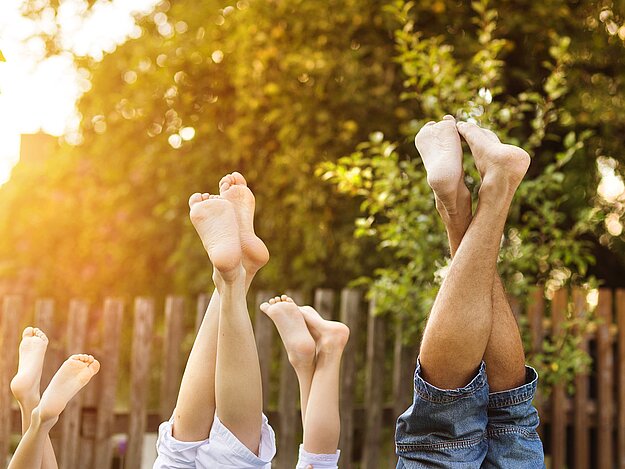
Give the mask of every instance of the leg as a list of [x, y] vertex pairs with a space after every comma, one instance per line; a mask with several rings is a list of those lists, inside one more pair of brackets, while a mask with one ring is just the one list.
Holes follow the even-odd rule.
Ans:
[[[174, 415], [172, 434], [178, 440], [186, 442], [196, 442], [208, 438], [215, 414], [215, 371], [220, 304], [219, 294], [216, 289], [212, 296], [189, 357], [183, 377]], [[220, 184], [221, 197], [230, 201], [234, 206], [239, 228], [243, 254], [243, 264], [247, 274], [246, 283], [248, 289], [256, 272], [267, 263], [269, 255], [264, 244], [254, 233], [253, 222], [255, 203], [254, 197], [242, 175], [235, 173], [224, 177]], [[194, 194], [190, 200], [190, 206], [209, 198], [209, 194]]]
[[[522, 149], [502, 144], [478, 127], [460, 122], [458, 129], [471, 146], [482, 181], [479, 200], [475, 216], [468, 227], [437, 297], [425, 330], [420, 353], [423, 377], [435, 386], [445, 388], [457, 388], [465, 385], [474, 376], [484, 355], [492, 324], [492, 293], [499, 245], [508, 211], [513, 195], [529, 165], [529, 156]], [[459, 136], [450, 137], [455, 131], [455, 122], [451, 118], [439, 123], [426, 125], [416, 138], [417, 146], [422, 154], [429, 152], [444, 139], [454, 138], [459, 146]]]
[[[317, 358], [309, 398], [304, 429], [304, 452], [322, 455], [333, 455], [337, 452], [340, 434], [339, 392], [340, 386], [340, 368], [343, 351], [349, 337], [349, 330], [347, 326], [339, 322], [325, 320], [312, 308], [308, 306], [300, 307], [301, 312], [316, 343]], [[315, 467], [324, 467], [316, 464]]]
[[16, 451], [9, 465], [9, 469], [32, 469], [42, 467], [45, 449], [50, 430], [58, 420], [59, 416], [69, 402], [91, 379], [99, 370], [99, 363], [92, 357], [88, 355], [73, 355], [66, 361], [55, 375], [42, 397], [38, 405], [32, 412], [31, 423]]
[[285, 295], [271, 299], [260, 306], [261, 310], [274, 322], [286, 349], [289, 360], [295, 371], [299, 382], [302, 423], [304, 429], [309, 396], [315, 369], [315, 342], [297, 305]]
[[[470, 194], [464, 183], [464, 177], [462, 165], [462, 152], [458, 139], [454, 134], [451, 125], [447, 124], [439, 133], [438, 140], [444, 144], [435, 146], [419, 140], [420, 151], [428, 174], [428, 181], [434, 192], [437, 209], [445, 225], [448, 236], [451, 254], [453, 258], [472, 220], [471, 201]], [[492, 311], [493, 318], [491, 332], [484, 356], [484, 360], [488, 367], [488, 381], [490, 389], [494, 392], [519, 386], [525, 381], [525, 357], [517, 324], [507, 299], [500, 277], [495, 274], [492, 293]], [[497, 138], [489, 131], [485, 131], [491, 139]], [[447, 115], [443, 120], [454, 121], [453, 117]]]
[[[22, 436], [26, 433], [31, 424], [31, 414], [40, 401], [40, 384], [45, 354], [48, 343], [48, 338], [40, 329], [29, 327], [24, 330], [19, 350], [19, 359], [18, 372], [11, 382], [11, 390], [19, 405], [22, 422]], [[57, 469], [56, 457], [49, 436], [45, 435], [42, 469]]]

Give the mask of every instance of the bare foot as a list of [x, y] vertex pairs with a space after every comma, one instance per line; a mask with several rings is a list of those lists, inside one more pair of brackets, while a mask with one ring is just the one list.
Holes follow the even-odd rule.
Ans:
[[530, 163], [530, 157], [526, 151], [518, 147], [502, 143], [494, 132], [487, 129], [483, 129], [472, 123], [460, 122], [456, 125], [460, 134], [467, 141], [475, 160], [476, 166], [482, 178], [482, 186], [492, 187], [503, 191], [511, 197], [526, 173]]
[[39, 328], [28, 327], [23, 331], [22, 340], [19, 347], [19, 359], [18, 372], [11, 382], [10, 387], [13, 394], [17, 400], [21, 405], [31, 409], [37, 405], [40, 399], [40, 384], [45, 354], [48, 344], [48, 338]]
[[460, 138], [455, 123], [455, 119], [450, 115], [446, 115], [440, 123], [432, 121], [423, 126], [415, 138], [415, 144], [422, 158], [427, 174], [427, 180], [435, 195], [437, 208], [444, 219], [462, 217], [466, 218], [467, 212], [470, 217], [471, 203], [470, 193], [464, 182], [464, 173], [462, 163], [462, 150]]
[[239, 237], [239, 229], [233, 204], [217, 195], [203, 194], [196, 193], [191, 196], [189, 200], [191, 220], [199, 235], [214, 267], [225, 281], [232, 281], [238, 276], [241, 270], [242, 254], [241, 245]]
[[239, 172], [234, 172], [223, 177], [219, 184], [219, 188], [221, 197], [231, 202], [234, 206], [237, 219], [239, 226], [239, 234], [243, 256], [243, 265], [246, 271], [249, 275], [253, 275], [269, 261], [269, 253], [264, 243], [254, 232], [254, 222], [255, 198], [252, 192], [247, 185], [245, 178]]
[[341, 322], [325, 320], [315, 309], [309, 306], [303, 306], [299, 308], [316, 343], [317, 354], [322, 353], [342, 353], [348, 341], [350, 332], [349, 328]]
[[57, 419], [69, 402], [91, 379], [100, 370], [100, 364], [93, 356], [81, 354], [70, 356], [59, 369], [52, 379], [48, 387], [45, 391], [37, 408], [38, 415], [42, 422], [53, 421]]
[[307, 326], [303, 316], [300, 310], [290, 297], [283, 295], [280, 297], [275, 297], [260, 305], [260, 309], [274, 322], [283, 342], [291, 364], [296, 369], [304, 367], [309, 368], [314, 366], [316, 346], [315, 342]]

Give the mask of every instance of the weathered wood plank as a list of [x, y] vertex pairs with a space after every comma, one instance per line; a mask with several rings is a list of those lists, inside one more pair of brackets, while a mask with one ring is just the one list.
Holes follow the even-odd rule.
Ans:
[[354, 289], [345, 289], [341, 292], [340, 315], [340, 320], [350, 328], [350, 339], [345, 348], [343, 355], [341, 377], [342, 384], [340, 397], [341, 423], [340, 448], [342, 453], [340, 466], [344, 469], [349, 469], [353, 467], [352, 460], [354, 445], [354, 435], [355, 427], [354, 412], [356, 393], [356, 375], [358, 367], [357, 356], [361, 333], [360, 327], [362, 308], [362, 292]]
[[119, 370], [119, 362], [121, 347], [121, 337], [124, 309], [124, 302], [120, 299], [107, 298], [104, 303], [102, 322], [102, 355], [96, 358], [101, 362], [100, 381], [100, 392], [95, 432], [94, 469], [111, 469], [113, 451], [111, 438], [113, 434], [114, 416]]
[[[61, 436], [60, 451], [60, 466], [64, 469], [79, 469], [80, 425], [84, 393], [84, 389], [69, 402], [60, 419]], [[87, 326], [89, 315], [89, 306], [85, 300], [75, 299], [70, 301], [65, 341], [65, 352], [66, 358], [74, 354], [88, 353], [85, 349], [87, 333]], [[97, 375], [88, 386], [98, 379]]]
[[333, 290], [325, 288], [315, 289], [314, 298], [314, 302], [313, 306], [315, 310], [317, 310], [322, 317], [327, 320], [334, 320], [334, 310], [335, 294]]
[[168, 296], [166, 299], [165, 312], [165, 320], [164, 339], [162, 361], [163, 366], [161, 377], [160, 400], [160, 411], [161, 419], [164, 421], [169, 419], [175, 407], [182, 377], [182, 364], [181, 345], [183, 341], [184, 335], [185, 299], [180, 296]]
[[612, 438], [613, 432], [613, 383], [614, 359], [610, 336], [610, 328], [613, 323], [613, 314], [612, 310], [613, 304], [611, 290], [603, 288], [599, 290], [599, 301], [597, 307], [597, 315], [600, 320], [597, 330], [597, 385], [599, 410], [598, 415], [598, 463], [596, 467], [600, 469], [611, 469], [614, 461]]
[[195, 330], [196, 336], [198, 331], [206, 313], [212, 294], [203, 293], [198, 296], [196, 304], [196, 313]]
[[366, 411], [364, 444], [362, 465], [363, 469], [376, 469], [380, 467], [381, 445], [381, 436], [384, 376], [384, 357], [386, 326], [385, 319], [376, 314], [375, 300], [371, 300], [369, 308], [367, 335], [365, 394], [365, 407]]
[[[590, 437], [589, 428], [588, 408], [589, 392], [589, 378], [588, 373], [580, 373], [575, 378], [574, 415], [574, 465], [575, 469], [588, 469], [590, 466], [590, 452], [589, 441]], [[583, 318], [589, 314], [586, 299], [586, 292], [578, 288], [573, 291], [574, 316], [578, 318]], [[584, 335], [580, 345], [581, 350], [588, 352], [588, 340], [584, 330], [579, 330], [575, 332]]]
[[260, 305], [270, 298], [271, 292], [267, 291], [261, 291], [256, 294], [255, 305], [254, 327], [255, 333], [255, 337], [258, 353], [261, 372], [263, 399], [263, 408], [268, 411], [271, 395], [271, 368], [273, 356], [273, 346], [275, 331], [275, 327], [271, 320], [263, 313], [260, 310]]
[[618, 371], [617, 375], [618, 383], [618, 405], [617, 428], [617, 444], [618, 450], [617, 469], [625, 469], [625, 290], [619, 289], [616, 296], [616, 309], [618, 329]]
[[47, 335], [49, 342], [41, 380], [41, 390], [45, 390], [58, 367], [53, 359], [54, 351], [56, 345], [54, 340], [55, 330], [54, 310], [55, 304], [53, 299], [38, 299], [35, 304], [35, 320], [33, 325], [41, 330]]
[[151, 347], [153, 337], [154, 315], [154, 302], [151, 298], [140, 297], [135, 300], [134, 323], [131, 358], [131, 373], [130, 418], [129, 423], [128, 446], [126, 460], [127, 468], [140, 468], [142, 461], [143, 437], [146, 430], [147, 418], [147, 407], [149, 388]]
[[0, 467], [5, 468], [8, 453], [12, 425], [11, 412], [14, 400], [10, 390], [10, 382], [17, 370], [18, 358], [18, 346], [20, 338], [19, 319], [23, 313], [23, 303], [21, 298], [17, 296], [6, 296], [3, 301], [0, 313], [0, 350], [2, 350], [2, 358], [0, 362]]
[[[527, 308], [528, 321], [530, 330], [531, 344], [531, 352], [534, 356], [542, 350], [542, 344], [544, 337], [543, 320], [545, 312], [545, 306], [544, 295], [542, 289], [537, 287], [531, 295]], [[537, 390], [533, 403], [538, 412], [540, 418], [546, 420], [547, 416], [543, 414], [543, 397], [541, 392]], [[544, 429], [541, 424], [538, 428], [539, 435], [544, 439]]]
[[[552, 415], [551, 424], [551, 439], [552, 461], [552, 467], [557, 468], [565, 467], [566, 463], [566, 394], [563, 382], [553, 385], [551, 400]], [[552, 333], [555, 338], [562, 333], [562, 324], [566, 315], [567, 303], [567, 292], [563, 288], [555, 292], [552, 302]]]

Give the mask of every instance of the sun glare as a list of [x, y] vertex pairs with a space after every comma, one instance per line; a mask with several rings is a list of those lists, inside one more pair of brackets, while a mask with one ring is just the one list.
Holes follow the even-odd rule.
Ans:
[[[24, 0], [1, 0], [0, 5], [0, 47], [7, 61], [0, 64], [0, 185], [8, 180], [11, 169], [19, 159], [19, 135], [41, 131], [57, 136], [72, 132], [78, 127], [79, 121], [75, 107], [76, 99], [89, 88], [89, 83], [75, 68], [70, 53], [45, 59], [44, 45], [42, 40], [33, 35], [39, 28], [48, 29], [54, 26], [51, 19], [37, 25], [19, 14]], [[138, 37], [140, 31], [134, 20], [134, 14], [147, 14], [159, 0], [116, 0], [96, 3], [88, 17], [83, 17], [87, 3], [82, 0], [66, 0], [61, 2], [58, 13], [61, 35], [61, 42], [64, 48], [78, 55], [90, 55], [99, 61], [105, 53], [114, 51], [117, 45], [132, 37]]]

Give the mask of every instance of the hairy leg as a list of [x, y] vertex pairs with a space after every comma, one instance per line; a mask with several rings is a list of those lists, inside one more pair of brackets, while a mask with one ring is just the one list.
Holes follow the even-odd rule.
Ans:
[[[493, 302], [492, 295], [499, 245], [512, 197], [527, 169], [529, 157], [523, 150], [495, 141], [476, 125], [460, 123], [457, 128], [470, 145], [482, 178], [479, 201], [475, 216], [471, 221], [452, 261], [451, 267], [434, 304], [424, 335], [420, 354], [424, 378], [436, 386], [446, 388], [454, 388], [466, 385], [475, 372], [484, 355], [491, 331], [493, 318]], [[438, 123], [426, 124], [416, 139], [417, 146], [422, 154], [432, 155], [432, 148], [440, 147], [440, 140], [454, 138], [454, 145], [459, 145], [459, 137], [451, 137], [456, 125], [452, 117]], [[449, 241], [456, 242], [459, 235], [452, 231]], [[456, 179], [450, 187], [458, 187], [460, 182]]]
[[300, 310], [290, 297], [283, 295], [271, 299], [261, 305], [260, 309], [274, 322], [285, 347], [289, 361], [294, 369], [298, 378], [300, 394], [302, 424], [305, 429], [306, 415], [315, 366], [315, 355], [316, 345]]
[[73, 355], [64, 363], [55, 375], [43, 395], [38, 405], [32, 412], [30, 425], [23, 437], [7, 469], [32, 469], [42, 467], [46, 444], [49, 439], [49, 433], [68, 403], [91, 379], [99, 370], [99, 362], [89, 355]]
[[[215, 367], [216, 363], [220, 305], [219, 293], [215, 288], [188, 359], [183, 376], [174, 414], [173, 436], [180, 441], [201, 441], [208, 438], [215, 414]], [[268, 262], [269, 255], [265, 246], [259, 238], [254, 234], [253, 221], [255, 203], [254, 197], [242, 175], [235, 173], [223, 177], [220, 183], [221, 196], [233, 203], [239, 227], [239, 234], [246, 241], [242, 241], [243, 262], [246, 272], [246, 290], [248, 289], [257, 271]], [[191, 207], [198, 202], [209, 199], [209, 194], [193, 194], [189, 202]]]
[[[31, 424], [31, 414], [40, 402], [40, 384], [44, 358], [48, 343], [48, 338], [39, 328], [27, 327], [23, 332], [19, 350], [19, 361], [18, 372], [11, 382], [11, 390], [19, 405], [22, 425], [22, 436], [26, 433]], [[58, 467], [53, 447], [50, 438], [46, 434], [41, 469], [57, 469]]]

